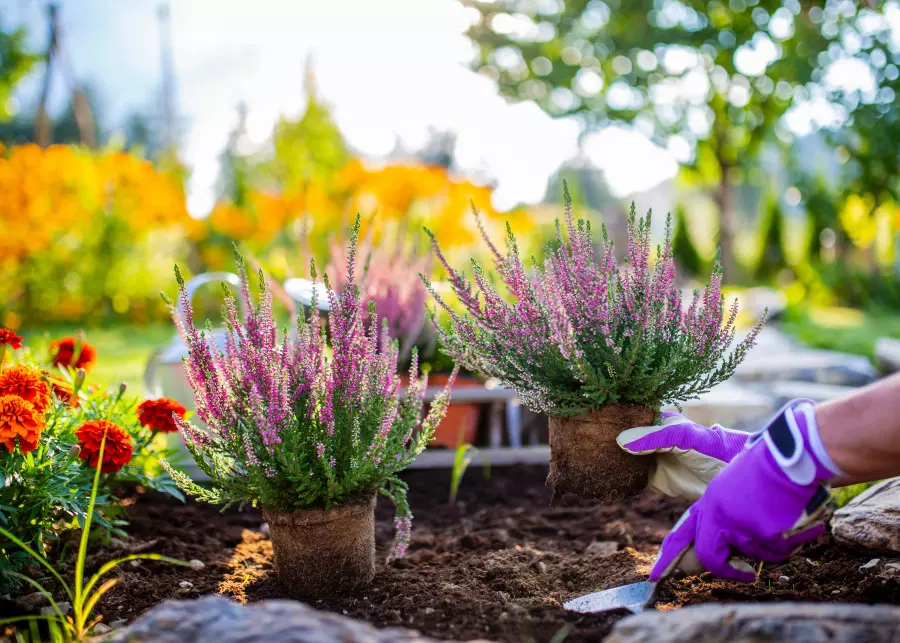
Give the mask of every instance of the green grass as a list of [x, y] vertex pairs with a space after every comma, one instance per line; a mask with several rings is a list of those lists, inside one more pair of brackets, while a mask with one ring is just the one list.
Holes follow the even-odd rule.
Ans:
[[[171, 322], [145, 326], [115, 326], [107, 328], [85, 329], [85, 340], [97, 348], [98, 356], [97, 364], [89, 375], [88, 381], [111, 388], [117, 387], [122, 381], [127, 382], [131, 395], [143, 396], [145, 392], [143, 378], [146, 365], [149, 358], [155, 350], [165, 348], [170, 343], [175, 331]], [[77, 333], [81, 328], [72, 325], [54, 327], [24, 333], [25, 342], [32, 348], [37, 359], [44, 359], [48, 353], [47, 346], [52, 339]]]
[[832, 307], [791, 306], [785, 313], [781, 328], [787, 334], [812, 347], [862, 355], [870, 358], [874, 358], [874, 344], [879, 337], [889, 337], [900, 338], [900, 313], [881, 310], [872, 310], [862, 311], [857, 309]]

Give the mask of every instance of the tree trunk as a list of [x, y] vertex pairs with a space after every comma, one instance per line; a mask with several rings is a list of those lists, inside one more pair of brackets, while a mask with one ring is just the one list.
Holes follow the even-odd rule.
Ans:
[[733, 283], [738, 282], [739, 272], [734, 253], [734, 240], [737, 233], [738, 217], [734, 187], [727, 181], [727, 167], [722, 165], [722, 178], [713, 193], [713, 198], [719, 213], [719, 246], [721, 250], [721, 259], [726, 281]]

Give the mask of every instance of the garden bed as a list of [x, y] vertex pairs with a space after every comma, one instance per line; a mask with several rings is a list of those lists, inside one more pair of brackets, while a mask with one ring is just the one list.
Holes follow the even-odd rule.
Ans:
[[[628, 503], [600, 505], [567, 497], [558, 508], [548, 508], [547, 467], [519, 466], [494, 469], [491, 481], [484, 480], [480, 468], [473, 465], [465, 477], [455, 509], [446, 504], [450, 473], [442, 470], [418, 470], [405, 473], [415, 517], [412, 543], [407, 558], [387, 566], [383, 562], [392, 537], [392, 507], [379, 505], [377, 528], [379, 563], [375, 582], [368, 588], [313, 605], [383, 626], [407, 626], [437, 638], [548, 641], [564, 626], [570, 629], [565, 641], [599, 641], [626, 611], [600, 615], [566, 614], [559, 601], [608, 587], [644, 580], [660, 542], [686, 505], [648, 492]], [[129, 543], [115, 542], [106, 551], [95, 546], [91, 567], [123, 549], [155, 552], [188, 560], [201, 559], [206, 567], [196, 570], [145, 562], [119, 571], [120, 583], [100, 605], [105, 623], [133, 619], [160, 601], [218, 592], [244, 602], [283, 597], [273, 571], [271, 542], [261, 533], [262, 519], [257, 511], [219, 513], [216, 508], [190, 502], [186, 505], [157, 494], [133, 494], [130, 499]], [[782, 566], [766, 566], [757, 585], [744, 585], [701, 578], [677, 582], [662, 592], [660, 609], [700, 602], [809, 600], [900, 603], [900, 583], [860, 567], [875, 556], [847, 550], [826, 535]]]

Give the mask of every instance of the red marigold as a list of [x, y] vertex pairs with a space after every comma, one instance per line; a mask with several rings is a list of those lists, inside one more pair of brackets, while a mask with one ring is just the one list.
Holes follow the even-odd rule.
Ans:
[[0, 395], [0, 444], [4, 445], [9, 453], [13, 453], [15, 449], [17, 440], [22, 453], [27, 453], [36, 449], [44, 425], [42, 417], [35, 409], [31, 403], [16, 395]]
[[78, 342], [74, 337], [69, 336], [51, 342], [50, 347], [52, 358], [52, 362], [54, 366], [62, 366], [75, 369], [82, 368], [86, 371], [90, 371], [96, 361], [97, 356], [96, 349], [90, 344], [86, 342], [81, 342], [81, 349], [76, 358], [75, 352]]
[[177, 401], [169, 398], [160, 398], [142, 402], [137, 408], [138, 419], [142, 425], [156, 431], [167, 433], [178, 431], [174, 418], [174, 414], [183, 419], [186, 415], [187, 409]]
[[22, 364], [18, 364], [7, 368], [0, 371], [0, 395], [14, 395], [24, 399], [31, 404], [40, 415], [44, 414], [50, 405], [50, 388], [41, 372]]
[[59, 378], [51, 377], [50, 382], [53, 395], [59, 400], [65, 404], [70, 408], [78, 407], [79, 403], [78, 397], [74, 395], [74, 390], [71, 384]]
[[18, 336], [12, 331], [4, 328], [0, 328], [0, 345], [9, 345], [12, 349], [17, 350], [21, 348], [22, 337]]
[[101, 443], [105, 433], [106, 438], [101, 469], [103, 473], [117, 472], [131, 460], [133, 452], [130, 435], [123, 429], [113, 422], [106, 420], [92, 420], [84, 423], [76, 430], [75, 434], [80, 443], [80, 458], [93, 467], [97, 468]]

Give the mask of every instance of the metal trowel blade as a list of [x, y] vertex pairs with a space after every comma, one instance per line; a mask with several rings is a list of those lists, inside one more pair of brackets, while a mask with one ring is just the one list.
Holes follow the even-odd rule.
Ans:
[[566, 610], [583, 613], [596, 613], [609, 611], [617, 609], [626, 609], [636, 614], [642, 611], [649, 602], [655, 591], [657, 583], [648, 581], [644, 581], [596, 592], [569, 600], [563, 605]]

